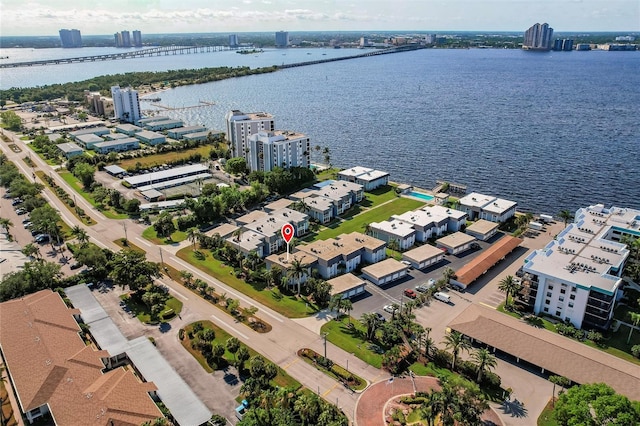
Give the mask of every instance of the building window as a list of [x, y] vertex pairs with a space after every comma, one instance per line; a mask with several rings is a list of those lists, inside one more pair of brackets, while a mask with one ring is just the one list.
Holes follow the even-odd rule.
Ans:
[[555, 316], [560, 317], [561, 315], [561, 311], [556, 311], [555, 314]]
[[550, 300], [548, 299], [546, 299], [545, 302], [545, 304], [549, 305], [550, 304]]
[[577, 291], [577, 287], [572, 287], [571, 290], [571, 292], [576, 292]]
[[549, 285], [548, 288], [548, 290], [553, 290], [553, 285]]
[[569, 302], [568, 305], [569, 308], [573, 308], [574, 307], [574, 303], [573, 302]]
[[570, 297], [571, 300], [575, 300], [575, 294], [571, 294]]
[[546, 307], [542, 310], [547, 313], [549, 312], [549, 308], [547, 307]]
[[561, 294], [565, 294], [566, 292], [566, 290], [565, 289], [561, 289], [560, 293], [561, 291]]
[[546, 296], [548, 297], [552, 297], [552, 293], [551, 292], [547, 292]]

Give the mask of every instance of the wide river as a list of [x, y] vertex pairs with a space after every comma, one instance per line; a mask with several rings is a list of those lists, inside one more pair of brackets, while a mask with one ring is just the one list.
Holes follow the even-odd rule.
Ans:
[[[361, 165], [391, 172], [392, 180], [430, 189], [438, 178], [468, 185], [469, 190], [516, 200], [523, 209], [554, 214], [565, 208], [572, 210], [595, 203], [640, 208], [640, 52], [557, 52], [543, 53], [487, 49], [453, 50], [430, 49], [281, 70], [277, 72], [173, 89], [159, 94], [162, 105], [175, 108], [161, 113], [215, 129], [224, 129], [224, 114], [231, 109], [270, 112], [276, 116], [276, 128], [300, 131], [311, 137], [311, 144], [330, 147], [332, 164], [341, 167]], [[346, 49], [273, 49], [257, 55], [240, 55], [228, 52], [0, 70], [1, 88], [39, 85], [79, 80], [99, 75], [131, 71], [194, 68], [224, 65], [247, 65], [252, 67], [312, 60], [357, 53]], [[44, 51], [82, 57], [94, 51], [53, 49], [41, 51], [10, 49], [0, 53], [26, 60], [45, 57]], [[213, 106], [190, 108], [201, 101], [214, 102]], [[145, 101], [141, 106], [148, 110], [152, 104]]]

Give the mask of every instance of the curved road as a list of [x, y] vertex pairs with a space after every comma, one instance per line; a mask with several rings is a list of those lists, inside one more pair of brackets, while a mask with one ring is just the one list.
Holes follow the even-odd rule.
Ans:
[[[163, 278], [159, 280], [181, 299], [190, 317], [203, 320], [209, 319], [278, 365], [307, 388], [317, 392], [328, 401], [338, 404], [353, 422], [355, 407], [359, 394], [352, 393], [336, 381], [328, 377], [297, 357], [296, 351], [306, 346], [320, 352], [324, 350], [322, 338], [316, 333], [249, 298], [243, 294], [173, 256], [174, 248], [153, 245], [141, 237], [144, 226], [133, 221], [108, 219], [77, 194], [76, 203], [98, 223], [89, 227], [82, 224], [47, 186], [42, 194], [53, 208], [58, 209], [64, 221], [71, 226], [79, 225], [85, 229], [93, 242], [103, 247], [117, 251], [121, 248], [112, 241], [125, 237], [125, 223], [127, 238], [133, 243], [146, 251], [148, 260], [158, 262], [162, 261], [179, 270], [189, 270], [195, 277], [207, 281], [220, 293], [224, 292], [240, 301], [242, 306], [256, 306], [259, 310], [257, 315], [272, 325], [272, 331], [265, 334], [255, 332], [183, 287], [169, 278]], [[32, 151], [15, 134], [4, 130], [4, 134], [13, 139], [14, 143], [22, 149], [21, 153], [14, 153], [4, 141], [0, 142], [1, 148], [26, 177], [31, 178], [33, 172], [40, 170], [52, 176], [56, 183], [72, 195], [76, 192], [35, 153], [29, 155], [36, 166], [33, 170], [22, 160]], [[339, 365], [345, 365], [349, 361], [350, 370], [373, 383], [389, 375], [385, 372], [368, 365], [354, 356], [327, 342], [327, 355]], [[185, 350], [172, 363], [203, 401], [209, 401], [212, 389], [204, 387], [200, 381], [201, 371], [185, 372], [180, 366], [191, 357]], [[137, 333], [154, 334], [151, 330], [133, 322], [127, 325], [122, 318], [113, 318], [128, 337]], [[177, 340], [177, 332], [173, 331], [164, 337]]]

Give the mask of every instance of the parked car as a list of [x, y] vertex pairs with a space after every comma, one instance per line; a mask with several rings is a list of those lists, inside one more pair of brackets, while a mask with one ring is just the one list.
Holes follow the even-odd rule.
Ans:
[[20, 198], [15, 198], [12, 202], [12, 206], [17, 206], [17, 205], [22, 203], [24, 201]]
[[415, 287], [415, 290], [421, 293], [426, 293], [429, 289], [430, 288], [427, 284], [423, 284]]
[[71, 265], [70, 268], [72, 270], [78, 269], [82, 267], [82, 264], [78, 263], [75, 263]]
[[404, 291], [404, 295], [412, 299], [415, 299], [417, 296], [416, 292], [414, 290], [410, 289], [405, 289]]
[[27, 229], [32, 226], [32, 222], [30, 221], [26, 221], [28, 222], [23, 222], [23, 226], [26, 230]]
[[26, 210], [22, 208], [18, 208], [17, 210], [16, 208], [16, 214], [21, 215], [23, 215], [27, 213], [27, 211]]
[[377, 320], [381, 322], [386, 322], [386, 318], [380, 313], [379, 312], [375, 312], [374, 314]]
[[409, 269], [413, 269], [413, 267], [410, 261], [404, 260], [403, 260], [400, 262], [409, 267]]
[[393, 305], [385, 305], [383, 308], [384, 311], [389, 313], [392, 314], [397, 310]]
[[448, 304], [451, 300], [451, 296], [441, 292], [437, 292], [434, 294], [434, 298]]
[[12, 197], [10, 193], [11, 192], [9, 192], [5, 193], [2, 197], [5, 199], [8, 199], [12, 198]]
[[35, 237], [35, 242], [40, 243], [46, 243], [50, 241], [50, 239], [49, 235], [45, 234], [40, 234]]

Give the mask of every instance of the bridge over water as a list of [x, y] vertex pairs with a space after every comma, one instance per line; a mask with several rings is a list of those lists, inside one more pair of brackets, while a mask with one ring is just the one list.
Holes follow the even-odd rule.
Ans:
[[100, 55], [83, 56], [79, 57], [53, 59], [34, 61], [10, 63], [0, 64], [0, 68], [8, 68], [23, 67], [45, 65], [51, 65], [112, 60], [136, 58], [167, 55], [192, 54], [213, 52], [230, 50], [230, 47], [220, 46], [163, 46], [133, 51]]

